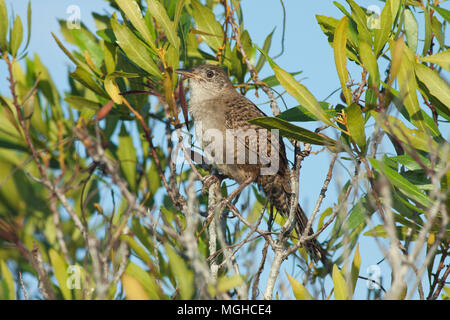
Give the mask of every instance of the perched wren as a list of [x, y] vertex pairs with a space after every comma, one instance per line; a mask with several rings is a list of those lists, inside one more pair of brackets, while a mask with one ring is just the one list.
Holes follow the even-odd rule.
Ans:
[[[188, 105], [189, 112], [193, 118], [197, 137], [205, 151], [206, 157], [215, 168], [223, 174], [241, 184], [253, 181], [262, 189], [272, 205], [284, 216], [289, 216], [290, 200], [293, 195], [291, 187], [290, 174], [285, 148], [282, 139], [265, 129], [248, 121], [265, 115], [255, 104], [235, 90], [226, 72], [221, 67], [210, 65], [200, 65], [189, 69], [180, 69], [175, 71], [189, 79], [190, 99]], [[326, 252], [315, 238], [306, 242], [305, 246], [314, 261], [322, 260], [325, 264]], [[302, 208], [297, 204], [295, 215], [295, 228], [299, 236], [305, 229], [308, 220]]]

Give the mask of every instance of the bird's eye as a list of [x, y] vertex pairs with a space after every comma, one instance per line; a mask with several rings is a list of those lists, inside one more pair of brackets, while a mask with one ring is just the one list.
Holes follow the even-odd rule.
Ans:
[[207, 71], [206, 75], [207, 77], [208, 78], [212, 78], [214, 76], [214, 72], [212, 71]]

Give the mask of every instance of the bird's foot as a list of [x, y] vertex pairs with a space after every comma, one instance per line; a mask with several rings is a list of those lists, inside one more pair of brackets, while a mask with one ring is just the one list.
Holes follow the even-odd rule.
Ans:
[[225, 178], [223, 175], [217, 174], [211, 174], [204, 176], [202, 180], [203, 185], [202, 188], [202, 192], [203, 194], [207, 193], [207, 191], [212, 185], [218, 183], [220, 186], [221, 181]]

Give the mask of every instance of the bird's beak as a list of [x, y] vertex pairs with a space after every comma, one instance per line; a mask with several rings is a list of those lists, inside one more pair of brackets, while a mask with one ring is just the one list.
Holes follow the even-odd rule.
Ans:
[[192, 69], [178, 69], [176, 70], [175, 71], [175, 72], [182, 75], [187, 78], [193, 78], [198, 77], [195, 73], [194, 74]]

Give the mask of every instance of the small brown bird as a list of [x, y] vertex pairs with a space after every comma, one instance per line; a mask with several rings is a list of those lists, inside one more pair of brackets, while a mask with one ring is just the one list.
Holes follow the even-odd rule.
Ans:
[[[207, 158], [217, 170], [241, 184], [253, 179], [264, 192], [273, 206], [284, 216], [289, 215], [290, 201], [292, 194], [290, 179], [290, 173], [284, 145], [282, 139], [263, 128], [248, 121], [265, 115], [255, 104], [235, 90], [226, 72], [221, 67], [210, 65], [201, 65], [188, 69], [180, 69], [175, 71], [189, 79], [190, 98], [188, 108], [194, 120], [194, 125], [197, 137], [203, 148]], [[315, 238], [304, 244], [314, 261], [322, 260], [325, 264], [327, 254]], [[306, 227], [308, 219], [300, 206], [296, 205], [296, 223], [295, 227], [298, 235], [302, 234]], [[314, 233], [311, 229], [310, 234]]]

